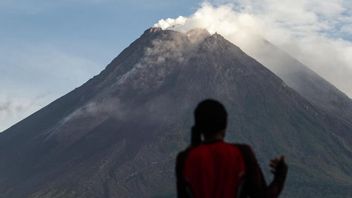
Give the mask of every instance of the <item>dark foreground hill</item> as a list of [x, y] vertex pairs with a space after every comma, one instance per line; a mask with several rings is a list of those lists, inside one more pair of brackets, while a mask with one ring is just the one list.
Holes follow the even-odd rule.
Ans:
[[309, 101], [300, 95], [262, 65], [218, 34], [210, 35], [203, 30], [194, 30], [186, 34], [173, 31], [152, 28], [148, 30], [109, 64], [105, 70], [83, 85], [0, 134], [0, 197], [85, 197], [175, 197], [174, 170], [175, 155], [188, 144], [193, 110], [198, 102], [209, 97], [222, 101], [228, 109], [230, 116], [227, 140], [248, 143], [252, 145], [264, 170], [268, 172], [267, 164], [269, 159], [279, 154], [286, 154], [289, 164], [289, 174], [283, 197], [352, 197], [352, 151], [335, 132], [348, 135], [352, 129], [348, 123]]

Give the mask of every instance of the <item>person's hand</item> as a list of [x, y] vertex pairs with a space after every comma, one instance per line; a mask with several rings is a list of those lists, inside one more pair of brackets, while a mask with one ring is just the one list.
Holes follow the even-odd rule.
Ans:
[[280, 156], [280, 157], [275, 158], [270, 161], [270, 165], [271, 171], [274, 175], [276, 177], [285, 177], [287, 173], [288, 169], [288, 167], [285, 161], [285, 157], [284, 156]]

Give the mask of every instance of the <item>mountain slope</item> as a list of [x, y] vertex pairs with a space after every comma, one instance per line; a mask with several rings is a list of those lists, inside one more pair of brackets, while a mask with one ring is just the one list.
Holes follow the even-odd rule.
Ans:
[[262, 38], [251, 35], [252, 41], [245, 41], [255, 43], [256, 48], [250, 47], [252, 45], [244, 45], [240, 43], [240, 46], [244, 46], [244, 50], [265, 66], [282, 79], [291, 87], [313, 104], [326, 111], [331, 114], [333, 114], [350, 123], [352, 123], [352, 100], [342, 92], [299, 61], [266, 40]]
[[154, 28], [148, 30], [110, 63], [104, 71], [77, 89], [59, 99], [6, 131], [0, 135], [0, 197], [165, 197], [174, 195], [174, 160], [177, 152], [186, 147], [189, 141], [189, 130], [192, 125], [192, 112], [198, 102], [209, 97], [221, 100], [228, 109], [230, 117], [227, 140], [250, 143], [253, 147], [259, 160], [265, 168], [269, 159], [279, 154], [287, 155], [290, 167], [290, 172], [284, 197], [345, 197], [352, 193], [349, 187], [352, 183], [352, 152], [333, 134], [336, 130], [346, 133], [352, 129], [349, 125], [309, 102], [262, 65], [218, 34], [210, 35], [203, 30], [195, 30], [186, 34], [173, 31]]

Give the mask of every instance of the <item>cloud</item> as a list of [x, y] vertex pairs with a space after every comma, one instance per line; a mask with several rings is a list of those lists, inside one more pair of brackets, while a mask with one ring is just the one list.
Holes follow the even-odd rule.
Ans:
[[180, 17], [173, 19], [161, 19], [155, 26], [165, 29], [174, 29], [180, 31], [187, 31], [193, 28], [205, 28], [211, 33], [218, 32], [248, 53], [255, 51], [258, 46], [256, 42], [256, 36], [258, 35], [265, 38], [305, 64], [343, 91], [352, 97], [352, 41], [347, 39], [351, 35], [352, 23], [352, 1], [334, 0], [321, 1], [317, 0], [299, 0], [295, 1], [287, 0], [238, 0], [228, 1], [212, 1], [202, 4], [200, 8], [190, 16], [186, 17]]

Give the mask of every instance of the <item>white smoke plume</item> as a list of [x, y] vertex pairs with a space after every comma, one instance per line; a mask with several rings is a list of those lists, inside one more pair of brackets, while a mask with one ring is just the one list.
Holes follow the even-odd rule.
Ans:
[[322, 76], [348, 95], [352, 98], [352, 5], [352, 1], [338, 0], [328, 0], [324, 1], [314, 0], [300, 0], [296, 1], [286, 0], [232, 0], [226, 1], [205, 2], [191, 16], [185, 17], [181, 16], [174, 19], [163, 19], [157, 22], [154, 26], [164, 29], [172, 29], [185, 32], [194, 28], [205, 28], [211, 33], [217, 32], [241, 48], [250, 55], [258, 48], [259, 44], [257, 41], [258, 36], [262, 37], [284, 50]]

